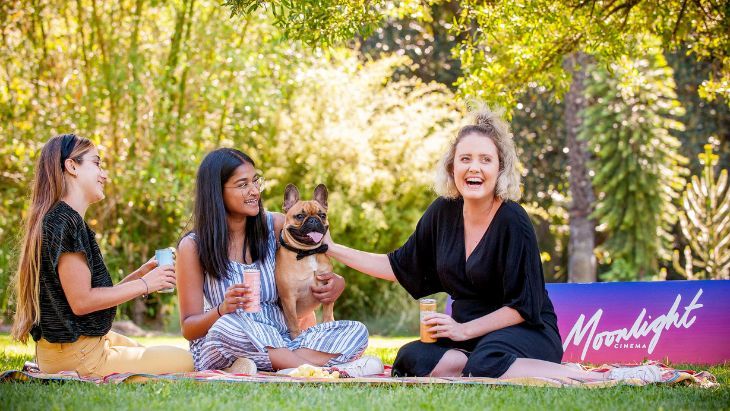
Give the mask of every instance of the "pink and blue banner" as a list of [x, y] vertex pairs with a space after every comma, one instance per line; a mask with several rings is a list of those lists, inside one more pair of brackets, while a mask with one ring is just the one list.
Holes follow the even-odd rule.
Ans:
[[619, 362], [639, 362], [647, 359], [677, 363], [715, 364], [730, 361], [730, 280], [708, 280], [704, 281], [677, 281], [573, 284], [547, 284], [547, 290], [555, 307], [564, 350], [563, 362], [587, 362], [596, 364]]
[[730, 361], [730, 280], [708, 280], [701, 281], [628, 282], [624, 283], [548, 284], [548, 293], [554, 304], [565, 353], [562, 361], [600, 363], [654, 360], [687, 363], [715, 364]]

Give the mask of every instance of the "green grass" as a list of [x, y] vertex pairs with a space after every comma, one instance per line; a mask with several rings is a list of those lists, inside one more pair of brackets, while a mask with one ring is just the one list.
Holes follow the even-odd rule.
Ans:
[[[406, 386], [318, 385], [205, 383], [188, 382], [109, 385], [98, 386], [79, 382], [56, 383], [29, 382], [0, 384], [0, 409], [60, 409], [130, 409], [180, 409], [264, 409], [268, 410], [291, 409], [424, 409], [428, 410], [469, 409], [557, 409], [563, 410], [602, 409], [632, 410], [641, 409], [730, 409], [730, 363], [724, 366], [708, 367], [679, 364], [678, 368], [708, 369], [717, 376], [721, 386], [714, 389], [663, 386], [633, 387], [626, 386], [595, 390], [518, 387], [471, 386]], [[7, 335], [0, 335], [0, 370], [19, 369], [25, 361], [32, 360], [34, 347], [12, 343]], [[372, 337], [368, 353], [380, 356], [387, 362], [392, 362], [398, 347], [411, 339]], [[145, 344], [169, 344], [186, 346], [186, 342], [178, 337], [139, 338]]]

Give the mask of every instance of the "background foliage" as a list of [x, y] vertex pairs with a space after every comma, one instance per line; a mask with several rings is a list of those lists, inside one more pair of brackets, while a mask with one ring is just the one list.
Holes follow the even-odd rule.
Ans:
[[[98, 142], [111, 178], [105, 201], [92, 207], [86, 217], [96, 232], [112, 275], [117, 279], [139, 266], [159, 247], [173, 245], [188, 227], [195, 170], [205, 153], [219, 146], [238, 147], [251, 155], [270, 183], [264, 195], [267, 209], [280, 210], [284, 186], [292, 181], [306, 194], [320, 181], [330, 188], [333, 237], [339, 242], [358, 248], [386, 253], [404, 242], [434, 195], [430, 188], [434, 163], [463, 118], [463, 98], [473, 96], [505, 105], [511, 115], [524, 183], [523, 202], [537, 230], [547, 281], [567, 281], [572, 165], [566, 116], [573, 108], [565, 102], [573, 80], [563, 61], [577, 51], [590, 54], [585, 93], [572, 96], [590, 103], [578, 116], [584, 123], [577, 131], [588, 146], [586, 175], [596, 195], [596, 254], [603, 280], [684, 277], [672, 263], [670, 253], [692, 242], [681, 235], [675, 211], [684, 190], [684, 178], [704, 172], [697, 156], [709, 140], [718, 156], [717, 169], [728, 169], [730, 153], [730, 111], [727, 101], [727, 10], [702, 2], [577, 2], [504, 0], [495, 2], [415, 1], [324, 1], [176, 0], [168, 2], [140, 0], [8, 1], [0, 3], [0, 279], [0, 310], [7, 320], [13, 309], [9, 291], [33, 166], [42, 144], [52, 135], [72, 131]], [[337, 316], [367, 321], [373, 332], [398, 333], [414, 330], [414, 303], [399, 287], [337, 267], [350, 285], [337, 305]], [[156, 295], [124, 305], [120, 315], [150, 326], [176, 328], [175, 296]]]
[[677, 120], [685, 112], [676, 97], [672, 72], [654, 39], [644, 39], [643, 55], [626, 56], [607, 68], [594, 67], [587, 89], [589, 107], [583, 112], [584, 122], [580, 137], [588, 142], [593, 152], [593, 184], [598, 195], [594, 215], [599, 223], [599, 230], [611, 233], [601, 248], [603, 258], [612, 264], [612, 269], [603, 274], [603, 278], [617, 280], [648, 279], [658, 275], [660, 259], [668, 262], [674, 240], [669, 233], [677, 221], [678, 194], [684, 187], [687, 159], [677, 152], [682, 145], [673, 134], [684, 129], [683, 124]]
[[[9, 283], [18, 232], [26, 205], [33, 164], [45, 139], [68, 130], [91, 138], [102, 147], [103, 162], [111, 177], [106, 200], [90, 209], [87, 219], [97, 234], [111, 273], [117, 280], [141, 264], [159, 247], [174, 245], [189, 223], [196, 166], [207, 151], [220, 146], [233, 146], [250, 153], [271, 183], [264, 195], [267, 209], [280, 210], [285, 184], [293, 182], [306, 192], [322, 181], [330, 188], [333, 237], [358, 248], [388, 251], [403, 242], [434, 195], [429, 191], [431, 166], [460, 117], [460, 109], [448, 88], [437, 83], [426, 83], [416, 78], [393, 79], [393, 72], [412, 64], [408, 57], [386, 56], [377, 60], [362, 60], [350, 49], [315, 50], [284, 39], [262, 11], [234, 21], [216, 2], [180, 1], [169, 4], [138, 1], [107, 2], [81, 1], [75, 3], [55, 2], [29, 7], [19, 1], [5, 11], [0, 96], [0, 134], [8, 138], [0, 148], [3, 208], [0, 217], [0, 270], [2, 311], [8, 315], [11, 309]], [[345, 273], [351, 286], [338, 308], [339, 315], [358, 318], [402, 311], [410, 302], [395, 286]], [[122, 313], [140, 322], [175, 321], [174, 297], [155, 294], [150, 299], [126, 305]]]

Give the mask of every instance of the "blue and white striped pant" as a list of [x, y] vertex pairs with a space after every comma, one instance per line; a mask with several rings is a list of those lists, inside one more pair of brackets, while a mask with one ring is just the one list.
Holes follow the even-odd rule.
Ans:
[[244, 357], [253, 360], [260, 371], [273, 371], [268, 354], [268, 348], [286, 348], [293, 351], [302, 348], [338, 355], [330, 360], [326, 365], [331, 366], [351, 361], [360, 357], [367, 347], [368, 341], [368, 330], [361, 322], [344, 320], [318, 324], [305, 330], [296, 339], [291, 340], [287, 331], [270, 323], [264, 322], [242, 312], [234, 312], [219, 318], [204, 337], [190, 343], [196, 370], [221, 369], [229, 367], [237, 358]]

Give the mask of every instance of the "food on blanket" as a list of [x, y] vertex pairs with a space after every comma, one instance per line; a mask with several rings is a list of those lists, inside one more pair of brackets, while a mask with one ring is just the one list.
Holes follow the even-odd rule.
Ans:
[[335, 379], [340, 378], [340, 373], [337, 371], [333, 371], [331, 372], [324, 368], [320, 367], [313, 366], [308, 364], [303, 364], [287, 375], [294, 377], [319, 378], [324, 378]]
[[436, 312], [436, 299], [419, 299], [420, 309], [420, 341], [427, 343], [433, 343], [437, 341], [432, 335], [429, 329], [432, 328], [424, 323], [424, 318], [427, 314], [431, 314]]

